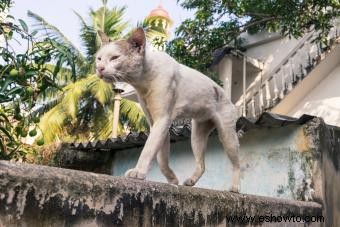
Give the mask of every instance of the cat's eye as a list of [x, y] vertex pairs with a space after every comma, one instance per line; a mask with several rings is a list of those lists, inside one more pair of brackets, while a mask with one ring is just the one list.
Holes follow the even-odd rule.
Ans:
[[112, 61], [118, 58], [120, 56], [112, 56], [110, 59], [110, 61]]
[[97, 57], [97, 60], [101, 61], [101, 57]]

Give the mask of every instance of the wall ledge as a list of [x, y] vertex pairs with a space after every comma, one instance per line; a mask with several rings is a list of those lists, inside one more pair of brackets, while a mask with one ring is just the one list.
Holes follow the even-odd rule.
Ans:
[[[226, 217], [236, 215], [241, 216], [245, 215], [252, 216], [321, 216], [322, 208], [320, 204], [312, 202], [295, 201], [234, 193], [181, 186], [145, 181], [59, 168], [26, 164], [19, 164], [0, 160], [0, 226], [112, 226], [116, 225], [127, 226], [214, 226], [219, 225], [228, 226]], [[288, 226], [301, 226], [292, 223]], [[266, 225], [259, 222], [255, 225]]]

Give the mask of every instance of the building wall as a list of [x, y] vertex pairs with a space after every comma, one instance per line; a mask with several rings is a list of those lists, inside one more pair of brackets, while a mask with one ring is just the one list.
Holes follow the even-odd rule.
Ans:
[[340, 126], [340, 91], [339, 87], [340, 83], [340, 63], [333, 71], [314, 88], [295, 106], [293, 110], [290, 111], [288, 115], [296, 117], [299, 117], [303, 114], [307, 114], [320, 117], [324, 119], [327, 124], [333, 125]]
[[[248, 64], [247, 69], [247, 73], [246, 84], [248, 90], [254, 85], [255, 80], [261, 81], [279, 65], [280, 65], [287, 55], [294, 51], [299, 43], [303, 42], [303, 38], [297, 40], [293, 38], [283, 37], [275, 33], [269, 33], [264, 32], [253, 35], [246, 34], [242, 37], [245, 41], [246, 50], [244, 54], [249, 57], [256, 59], [263, 63], [263, 70], [260, 72], [252, 72], [251, 68]], [[225, 60], [231, 57], [227, 56], [218, 64], [219, 74], [220, 78], [225, 82], [225, 78], [228, 77], [228, 80], [231, 81], [231, 89], [227, 85], [226, 91], [231, 90], [231, 98], [234, 103], [238, 101], [241, 96], [243, 92], [242, 64], [237, 64], [237, 61], [233, 60], [233, 67], [231, 76], [227, 76], [228, 68], [228, 61]]]
[[[289, 119], [277, 118], [262, 118], [255, 124], [244, 122], [246, 133], [241, 140], [241, 192], [247, 194], [286, 198], [290, 200], [307, 200], [312, 199], [321, 204], [326, 222], [323, 226], [340, 226], [339, 206], [340, 192], [338, 188], [340, 180], [340, 128], [325, 125], [321, 118], [305, 118], [297, 121], [293, 124]], [[62, 176], [53, 171], [39, 167], [34, 171], [21, 167], [7, 170], [6, 164], [0, 163], [0, 176], [0, 189], [4, 187], [0, 194], [0, 217], [2, 213], [7, 218], [11, 218], [16, 210], [23, 211], [27, 220], [37, 221], [31, 217], [39, 216], [49, 222], [52, 215], [59, 215], [59, 211], [74, 214], [69, 221], [76, 221], [72, 218], [88, 217], [87, 211], [93, 216], [100, 214], [97, 210], [84, 210], [84, 207], [98, 201], [96, 207], [107, 204], [116, 209], [114, 203], [123, 200], [124, 216], [131, 220], [137, 220], [125, 213], [126, 204], [128, 207], [127, 212], [141, 206], [130, 199], [138, 197], [148, 184], [157, 185], [149, 181], [165, 182], [165, 178], [160, 173], [157, 164], [153, 165], [146, 181], [135, 180], [136, 186], [124, 186], [125, 178], [118, 178], [90, 173], [78, 172], [87, 177], [84, 184], [80, 176], [71, 171], [61, 169], [57, 172], [63, 172]], [[68, 158], [61, 160], [60, 165], [88, 171], [95, 171], [90, 166], [105, 166], [109, 168], [98, 172], [114, 175], [123, 175], [127, 169], [134, 167], [142, 148], [131, 148], [132, 142], [125, 145], [125, 141], [101, 141], [100, 147], [86, 143], [76, 149], [75, 145], [67, 145], [59, 151], [67, 154]], [[215, 134], [210, 137], [206, 159], [207, 170], [195, 188], [162, 184], [169, 188], [169, 194], [160, 195], [168, 201], [173, 201], [169, 197], [178, 199], [174, 192], [183, 189], [189, 190], [189, 194], [185, 194], [183, 198], [188, 198], [189, 203], [194, 201], [191, 193], [196, 190], [200, 191], [210, 202], [212, 198], [207, 193], [212, 192], [220, 193], [216, 201], [225, 198], [220, 191], [212, 190], [201, 190], [196, 187], [227, 190], [230, 185], [231, 171], [230, 163], [224, 154]], [[188, 139], [177, 143], [172, 143], [172, 151], [170, 163], [181, 181], [191, 174], [194, 168], [194, 163]], [[32, 187], [32, 177], [38, 181], [37, 195], [42, 195], [41, 190], [48, 196], [40, 197], [38, 203], [24, 187]], [[101, 187], [110, 190], [108, 195], [115, 200], [109, 201], [95, 194]], [[121, 200], [112, 195], [122, 186], [121, 192], [127, 194], [131, 192], [135, 194]], [[242, 194], [231, 193], [230, 197], [235, 198], [235, 203], [242, 206], [243, 202], [237, 196]], [[66, 198], [55, 197], [57, 189], [63, 193], [71, 191], [73, 195], [65, 194]], [[67, 208], [70, 202], [78, 201], [84, 201], [85, 205], [77, 204], [75, 208]], [[116, 211], [105, 217], [109, 220], [116, 220]], [[159, 190], [152, 187], [150, 191], [159, 197]], [[257, 205], [251, 204], [251, 210], [262, 211]], [[90, 185], [87, 181], [93, 182], [93, 188], [89, 191], [84, 189]], [[44, 209], [39, 211], [36, 204], [44, 204]], [[70, 182], [69, 188], [58, 180]], [[158, 210], [157, 204], [147, 204]], [[107, 178], [104, 183], [97, 177], [103, 177]], [[26, 183], [19, 187], [17, 183], [22, 181]], [[66, 203], [60, 207], [60, 199]], [[257, 201], [263, 197], [253, 196]], [[285, 210], [279, 204], [279, 211]], [[137, 138], [134, 142], [142, 145]], [[15, 180], [7, 180], [13, 175]], [[105, 159], [102, 154], [108, 155]], [[204, 202], [196, 205], [201, 206]]]
[[322, 173], [324, 192], [324, 207], [323, 212], [324, 216], [327, 220], [327, 226], [340, 226], [340, 178], [340, 128], [336, 127], [329, 127], [330, 130], [322, 133], [324, 137], [328, 138], [328, 142], [322, 144], [324, 150], [322, 166]]
[[[304, 137], [301, 127], [292, 125], [286, 127], [269, 129], [265, 128], [248, 131], [241, 141], [241, 154], [240, 152], [242, 178], [241, 183], [241, 192], [248, 194], [276, 197], [291, 199], [304, 199], [304, 193], [302, 189], [306, 181], [312, 181], [313, 171], [312, 164], [318, 161], [313, 158], [312, 153], [307, 149], [303, 154], [300, 140]], [[222, 190], [228, 190], [231, 185], [232, 170], [230, 162], [223, 150], [221, 145], [216, 135], [212, 135], [209, 140], [208, 147], [206, 154], [206, 171], [196, 185], [197, 187]], [[170, 164], [179, 179], [181, 183], [194, 172], [195, 165], [194, 160], [190, 145], [190, 141], [188, 140], [171, 144], [171, 151]], [[140, 154], [141, 148], [116, 151], [112, 164], [112, 175], [118, 176], [123, 175], [127, 169], [134, 167]], [[162, 182], [166, 182], [165, 178], [160, 172], [157, 163], [153, 163], [152, 167], [147, 176], [147, 180]]]
[[275, 67], [279, 65], [284, 58], [292, 51], [293, 51], [296, 45], [301, 41], [293, 38], [291, 40], [287, 37], [283, 38], [281, 37], [277, 37], [274, 39], [267, 39], [269, 41], [256, 44], [256, 40], [265, 40], [269, 33], [261, 33], [256, 35], [256, 39], [251, 36], [247, 37], [243, 37], [247, 40], [248, 38], [254, 44], [247, 48], [245, 55], [258, 59], [264, 63], [263, 75], [271, 72]]

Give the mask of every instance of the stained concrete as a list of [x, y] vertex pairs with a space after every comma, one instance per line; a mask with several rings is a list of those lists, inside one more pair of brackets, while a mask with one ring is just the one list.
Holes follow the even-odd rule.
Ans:
[[[310, 130], [319, 119], [315, 118], [302, 124], [298, 121], [285, 125], [285, 121], [270, 118], [262, 121], [271, 123], [264, 127], [262, 122], [260, 126], [248, 129], [240, 141], [241, 189], [241, 193], [297, 200], [310, 200], [321, 201], [321, 156], [322, 151], [319, 145], [321, 139], [317, 131]], [[135, 166], [143, 148], [140, 144], [134, 147], [127, 142], [119, 145], [120, 149], [105, 147], [100, 148], [94, 147], [77, 149], [71, 146], [62, 148], [56, 158], [58, 165], [64, 167], [92, 171], [118, 176], [122, 176], [129, 169]], [[205, 154], [205, 172], [195, 186], [203, 188], [222, 190], [229, 190], [232, 179], [232, 166], [218, 138], [217, 133], [213, 133], [209, 138], [207, 150]], [[195, 163], [189, 139], [175, 141], [171, 143], [170, 165], [176, 174], [181, 183], [192, 174], [195, 168]], [[157, 163], [153, 162], [147, 176], [148, 180], [166, 183], [166, 179], [160, 171]], [[258, 183], [254, 185], [254, 178]]]
[[[326, 222], [325, 226], [340, 226], [340, 128], [326, 125], [321, 118], [306, 117], [301, 120], [292, 120], [281, 116], [273, 118], [261, 118], [254, 124], [246, 124], [246, 132], [241, 141], [241, 161], [242, 165], [241, 186], [241, 193], [295, 200], [311, 200], [323, 204], [323, 212]], [[66, 154], [70, 168], [80, 168], [84, 170], [93, 170], [93, 164], [98, 167], [105, 166], [99, 172], [116, 175], [122, 175], [129, 168], [134, 166], [142, 148], [139, 141], [138, 146], [132, 146], [129, 142], [123, 149], [97, 148], [90, 148], [86, 150], [84, 145], [81, 149], [68, 148], [62, 153]], [[206, 153], [206, 171], [196, 186], [211, 189], [227, 189], [231, 181], [231, 166], [220, 145], [214, 133], [209, 139], [208, 149]], [[172, 144], [172, 151], [170, 163], [182, 182], [194, 170], [194, 163], [189, 140], [182, 139]], [[154, 163], [148, 176], [147, 180], [166, 182], [159, 170], [158, 165]], [[102, 153], [107, 159], [95, 159], [96, 155]], [[80, 156], [74, 155], [78, 152], [82, 152]], [[82, 166], [84, 158], [87, 164]], [[185, 138], [191, 137], [189, 133]], [[88, 162], [88, 156], [92, 161]]]
[[[309, 122], [303, 125], [295, 124], [272, 128], [268, 127], [255, 128], [247, 131], [241, 141], [241, 150], [240, 154], [241, 168], [241, 192], [249, 194], [299, 200], [311, 200], [311, 190], [319, 192], [316, 197], [320, 198], [321, 191], [316, 189], [317, 182], [321, 177], [320, 172], [315, 177], [315, 169], [320, 166], [321, 158], [320, 151], [315, 144], [320, 138], [310, 139], [315, 135], [308, 133]], [[70, 147], [62, 147], [55, 158], [57, 164], [63, 167], [103, 173], [121, 176], [130, 168], [134, 168], [143, 147], [141, 146], [118, 149], [77, 149]], [[232, 176], [232, 167], [215, 132], [209, 138], [208, 147], [205, 156], [206, 171], [195, 186], [209, 189], [226, 190], [230, 187]], [[181, 182], [191, 175], [195, 167], [195, 163], [189, 139], [171, 142], [170, 165]], [[159, 169], [158, 164], [154, 162], [147, 176], [148, 181], [167, 182]], [[253, 185], [253, 179], [257, 179], [259, 184]]]
[[[246, 132], [240, 141], [241, 146], [240, 151], [241, 175], [241, 193], [297, 200], [321, 200], [321, 175], [320, 171], [321, 167], [321, 151], [318, 146], [320, 139], [315, 133], [310, 133], [308, 129], [316, 119], [302, 125], [298, 124], [294, 124], [272, 127], [264, 127], [254, 128]], [[232, 180], [232, 166], [215, 132], [209, 138], [207, 149], [205, 156], [205, 172], [195, 186], [209, 189], [226, 190], [230, 188]], [[181, 183], [193, 173], [195, 168], [195, 163], [191, 147], [190, 140], [185, 140], [171, 143], [170, 165], [176, 174]], [[111, 168], [111, 172], [105, 172], [117, 176], [123, 175], [129, 168], [133, 168], [136, 164], [141, 151], [143, 147], [136, 147], [127, 149], [115, 150], [111, 150], [113, 155], [110, 160], [112, 161]], [[147, 176], [148, 180], [160, 182], [167, 182], [160, 170], [158, 164], [154, 161]], [[255, 178], [258, 184], [253, 184]]]
[[320, 128], [316, 128], [326, 140], [323, 141], [320, 145], [324, 151], [322, 159], [323, 159], [321, 170], [322, 169], [323, 195], [323, 201], [324, 205], [323, 214], [327, 222], [327, 226], [340, 226], [340, 128], [336, 127], [328, 127], [329, 130], [320, 130]]
[[294, 201], [211, 190], [129, 179], [100, 174], [42, 166], [23, 164], [16, 164], [5, 161], [0, 161], [0, 226], [30, 226], [34, 227], [61, 226], [288, 226], [321, 226], [322, 223], [286, 223], [282, 222], [276, 223], [256, 222], [251, 224], [247, 223], [228, 223], [226, 217], [231, 215], [268, 216], [321, 216], [322, 212], [321, 205], [313, 202]]

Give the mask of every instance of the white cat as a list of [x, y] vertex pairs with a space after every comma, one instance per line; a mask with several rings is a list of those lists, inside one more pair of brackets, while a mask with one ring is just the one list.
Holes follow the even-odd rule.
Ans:
[[127, 82], [135, 88], [142, 108], [151, 127], [150, 133], [135, 168], [129, 170], [125, 173], [125, 177], [144, 179], [150, 167], [152, 161], [156, 155], [161, 171], [169, 183], [178, 184], [178, 179], [168, 164], [170, 145], [169, 127], [175, 118], [192, 118], [191, 144], [197, 166], [192, 176], [184, 181], [184, 185], [193, 186], [199, 179], [205, 171], [204, 154], [210, 132], [217, 127], [220, 140], [233, 166], [233, 177], [231, 191], [238, 192], [240, 187], [239, 141], [235, 128], [237, 117], [236, 109], [226, 95], [223, 89], [208, 77], [197, 71], [179, 63], [167, 54], [147, 47], [145, 35], [143, 29], [137, 28], [128, 39], [112, 42], [104, 33], [99, 32], [103, 44], [96, 56], [96, 67], [98, 76], [110, 84], [116, 81]]

